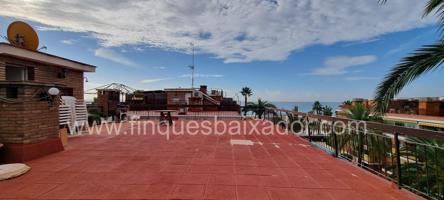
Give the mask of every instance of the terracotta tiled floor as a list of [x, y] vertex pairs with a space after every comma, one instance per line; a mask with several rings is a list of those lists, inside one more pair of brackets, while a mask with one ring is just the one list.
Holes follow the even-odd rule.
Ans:
[[[381, 200], [388, 199], [420, 199], [419, 197], [404, 190], [398, 190], [395, 185], [371, 174], [344, 161], [336, 159], [320, 150], [309, 146], [306, 141], [295, 136], [269, 135], [217, 135], [173, 136], [167, 141], [165, 136], [146, 131], [147, 135], [106, 135], [71, 138], [69, 145], [65, 151], [44, 157], [27, 163], [32, 167], [31, 171], [22, 177], [0, 182], [0, 198], [11, 199], [37, 198], [42, 199], [235, 199], [239, 200], [248, 199], [258, 200], [263, 199], [373, 199]], [[257, 143], [252, 146], [230, 145], [230, 139], [247, 139]], [[123, 131], [130, 127], [126, 125]]]

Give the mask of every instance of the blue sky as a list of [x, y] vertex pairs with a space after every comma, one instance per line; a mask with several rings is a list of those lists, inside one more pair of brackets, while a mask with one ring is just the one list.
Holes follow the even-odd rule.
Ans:
[[[190, 69], [186, 67], [191, 64], [190, 43], [194, 42], [197, 48], [196, 61], [196, 85], [205, 84], [212, 88], [222, 88], [232, 97], [245, 85], [253, 89], [255, 98], [261, 98], [272, 101], [341, 101], [356, 97], [371, 98], [378, 83], [393, 65], [418, 46], [436, 41], [438, 37], [433, 17], [421, 19], [421, 1], [393, 1], [382, 7], [376, 3], [367, 1], [351, 1], [343, 8], [337, 8], [334, 0], [323, 3], [300, 1], [294, 5], [286, 1], [256, 1], [254, 12], [240, 4], [213, 5], [204, 1], [192, 6], [186, 5], [166, 4], [160, 1], [152, 5], [146, 5], [142, 1], [135, 9], [134, 4], [115, 3], [103, 10], [92, 9], [95, 5], [88, 5], [91, 10], [79, 11], [84, 5], [67, 1], [39, 3], [26, 1], [17, 3], [16, 1], [6, 2], [4, 7], [0, 9], [0, 33], [5, 36], [7, 24], [15, 20], [24, 20], [36, 28], [40, 38], [40, 44], [49, 47], [46, 52], [98, 66], [96, 73], [85, 74], [88, 78], [87, 89], [113, 82], [123, 83], [137, 89], [149, 90], [170, 87], [191, 87]], [[403, 90], [399, 97], [444, 96], [442, 70], [437, 70], [422, 77]], [[146, 14], [154, 5], [156, 10], [175, 11], [169, 14]], [[302, 10], [297, 14], [287, 11], [288, 7]], [[334, 6], [337, 12], [319, 11], [330, 10]], [[133, 23], [134, 20], [141, 20], [141, 23]]]

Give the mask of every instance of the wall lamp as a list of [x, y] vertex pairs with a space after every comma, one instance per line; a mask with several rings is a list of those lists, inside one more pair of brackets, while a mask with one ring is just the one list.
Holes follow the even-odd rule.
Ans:
[[60, 90], [59, 89], [55, 87], [52, 87], [47, 90], [49, 91], [43, 92], [40, 95], [40, 100], [43, 101], [48, 101], [48, 104], [52, 106], [56, 97], [60, 94]]

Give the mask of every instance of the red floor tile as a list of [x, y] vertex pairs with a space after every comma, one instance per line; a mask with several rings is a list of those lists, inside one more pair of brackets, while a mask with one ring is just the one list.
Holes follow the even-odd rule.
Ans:
[[166, 199], [172, 197], [172, 194], [174, 189], [174, 185], [170, 184], [152, 184], [146, 189], [145, 194], [144, 193], [145, 198], [158, 199]]
[[236, 185], [235, 175], [226, 175], [218, 174], [214, 174], [210, 176], [209, 180], [209, 184], [214, 185]]
[[205, 194], [205, 199], [209, 199], [226, 200], [236, 200], [236, 188], [235, 186], [217, 185], [211, 185], [207, 186]]
[[213, 166], [211, 169], [211, 173], [214, 174], [234, 174], [234, 167], [232, 166]]
[[269, 200], [269, 198], [266, 189], [262, 187], [246, 186], [237, 186], [237, 199], [240, 200]]
[[[90, 136], [71, 138], [65, 151], [28, 162], [32, 169], [27, 174], [12, 180], [0, 181], [0, 198], [27, 199], [169, 199], [311, 199], [422, 199], [406, 190], [399, 190], [391, 183], [345, 161], [334, 158], [320, 150], [309, 145], [308, 142], [296, 136], [256, 135], [186, 136], [174, 136], [167, 140], [162, 136], [150, 133], [144, 136], [121, 135], [117, 136]], [[230, 145], [230, 139], [249, 139], [256, 143], [252, 146]]]
[[180, 199], [199, 199], [203, 198], [205, 187], [204, 185], [177, 185], [175, 188], [173, 195], [173, 198]]
[[186, 174], [182, 176], [178, 182], [180, 184], [203, 184], [203, 185], [207, 184], [210, 176], [209, 174]]
[[287, 179], [287, 177], [283, 176], [279, 176], [273, 175], [271, 176], [263, 176], [262, 179], [263, 183], [262, 181], [263, 186], [272, 187], [292, 187], [292, 185]]
[[1, 198], [21, 199], [34, 198], [39, 196], [57, 187], [57, 184], [26, 184], [26, 186], [18, 190], [15, 190], [5, 191], [5, 193], [1, 194]]
[[91, 191], [81, 191], [80, 197], [83, 197], [89, 199], [100, 198], [102, 194], [103, 195], [107, 198], [120, 199], [142, 199], [146, 196], [148, 192], [147, 192], [150, 185], [135, 185], [129, 184], [131, 185], [114, 185], [110, 187], [108, 186], [95, 188], [91, 188]]
[[236, 180], [236, 185], [247, 186], [263, 186], [263, 176], [253, 175], [237, 175], [235, 176]]
[[299, 197], [295, 189], [290, 188], [267, 188], [268, 192], [271, 199], [272, 200], [289, 200], [302, 199]]
[[308, 199], [306, 200], [316, 199], [329, 200], [333, 199], [333, 198], [330, 193], [325, 190], [313, 189], [294, 189], [300, 198], [301, 199]]

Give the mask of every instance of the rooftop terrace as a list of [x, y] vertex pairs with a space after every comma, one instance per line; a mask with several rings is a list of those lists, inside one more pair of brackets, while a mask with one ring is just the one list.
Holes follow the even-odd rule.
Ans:
[[[321, 150], [310, 145], [308, 141], [293, 135], [262, 135], [265, 121], [260, 121], [257, 130], [250, 135], [173, 135], [167, 140], [165, 136], [149, 130], [144, 130], [145, 135], [122, 135], [135, 125], [124, 123], [119, 135], [94, 135], [71, 138], [69, 145], [65, 151], [47, 156], [27, 163], [33, 168], [30, 172], [18, 178], [0, 182], [0, 199], [28, 198], [33, 199], [199, 199], [273, 199], [418, 199], [422, 198], [405, 190], [399, 190], [394, 184], [351, 164], [347, 161], [335, 158]], [[231, 145], [232, 139], [253, 141], [254, 145]], [[237, 121], [245, 125], [245, 130], [254, 130], [250, 121]], [[159, 132], [166, 129], [162, 127]]]

